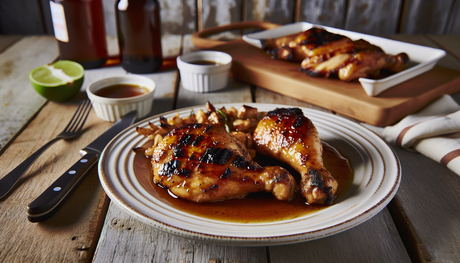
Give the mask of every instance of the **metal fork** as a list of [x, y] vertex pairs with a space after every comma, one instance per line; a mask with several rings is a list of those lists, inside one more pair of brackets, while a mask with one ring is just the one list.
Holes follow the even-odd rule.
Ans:
[[89, 100], [82, 100], [80, 103], [78, 108], [74, 115], [68, 124], [62, 132], [55, 138], [43, 146], [25, 160], [18, 166], [4, 177], [0, 179], [0, 200], [9, 192], [31, 165], [46, 149], [59, 140], [64, 139], [68, 139], [73, 138], [79, 135], [82, 129], [91, 110], [91, 104]]

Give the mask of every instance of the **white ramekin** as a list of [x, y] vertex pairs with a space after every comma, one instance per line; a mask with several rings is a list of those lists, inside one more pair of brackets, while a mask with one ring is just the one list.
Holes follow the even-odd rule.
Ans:
[[[232, 63], [232, 57], [224, 52], [214, 51], [197, 51], [177, 57], [177, 65], [180, 71], [182, 86], [186, 89], [194, 92], [198, 92], [202, 93], [215, 91], [223, 88], [227, 86], [229, 73]], [[198, 65], [190, 63], [191, 62], [202, 60], [215, 61], [219, 63], [219, 65]]]
[[[127, 76], [122, 76], [106, 78], [95, 82], [89, 85], [86, 90], [88, 97], [91, 101], [96, 114], [102, 120], [110, 122], [114, 122], [127, 113], [135, 109], [138, 110], [137, 118], [141, 118], [150, 113], [152, 107], [154, 96], [154, 92], [156, 85], [154, 81], [146, 77], [135, 75], [125, 75]], [[125, 98], [109, 98], [98, 96], [94, 94], [98, 90], [114, 84], [125, 84], [138, 85], [146, 88], [150, 91], [145, 94], [137, 96]]]

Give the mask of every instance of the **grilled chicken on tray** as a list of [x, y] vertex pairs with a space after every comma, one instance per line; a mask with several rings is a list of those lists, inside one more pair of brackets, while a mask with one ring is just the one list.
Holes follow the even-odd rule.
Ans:
[[294, 177], [285, 169], [279, 166], [270, 166], [262, 167], [250, 158], [257, 147], [257, 152], [276, 158], [290, 165], [301, 174], [300, 189], [308, 204], [332, 204], [337, 190], [337, 182], [324, 167], [322, 159], [322, 145], [316, 129], [310, 120], [304, 116], [300, 109], [277, 109], [267, 114], [245, 105], [238, 111], [224, 108], [217, 110], [208, 102], [208, 112], [193, 114], [184, 119], [176, 117], [168, 119], [160, 117], [160, 127], [150, 124], [151, 128], [137, 128], [138, 133], [148, 136], [155, 141], [151, 148], [135, 148], [134, 151], [143, 151], [151, 160], [154, 183], [169, 190], [175, 196], [195, 202], [209, 202], [240, 198], [250, 193], [263, 191], [270, 192], [279, 200], [290, 200], [294, 197], [297, 184]]
[[326, 77], [335, 76], [344, 81], [350, 81], [362, 77], [371, 78], [375, 78], [379, 76], [382, 70], [386, 70], [392, 73], [396, 73], [406, 69], [409, 59], [407, 53], [402, 53], [395, 55], [386, 54], [380, 47], [373, 45], [362, 39], [354, 41], [347, 37], [342, 35], [332, 33], [320, 28], [312, 28], [303, 32], [278, 38], [267, 39], [263, 41], [263, 48], [272, 55], [273, 58], [289, 60], [296, 62], [301, 62], [301, 70], [312, 76], [321, 76]]

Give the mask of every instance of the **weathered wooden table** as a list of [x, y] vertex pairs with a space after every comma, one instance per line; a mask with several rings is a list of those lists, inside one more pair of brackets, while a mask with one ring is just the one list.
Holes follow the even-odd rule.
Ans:
[[[393, 147], [400, 159], [403, 173], [400, 189], [391, 203], [373, 218], [354, 228], [323, 239], [290, 245], [263, 247], [239, 247], [202, 243], [174, 236], [155, 229], [138, 221], [129, 214], [112, 204], [99, 183], [96, 168], [86, 178], [63, 207], [49, 220], [39, 223], [31, 223], [27, 220], [26, 207], [66, 169], [79, 158], [79, 150], [105, 131], [112, 124], [100, 121], [92, 111], [83, 134], [76, 139], [58, 142], [46, 151], [32, 166], [10, 193], [0, 201], [0, 262], [249, 262], [460, 262], [460, 177], [441, 165], [419, 154]], [[29, 83], [28, 72], [34, 67], [55, 60], [59, 54], [54, 37], [48, 36], [20, 37], [16, 36], [0, 36], [0, 155], [1, 178], [42, 145], [57, 135], [65, 126], [75, 110], [80, 99], [85, 98], [84, 88], [93, 81], [110, 76], [128, 74], [117, 66], [86, 71], [82, 92], [72, 101], [64, 103], [49, 102], [37, 95]], [[152, 115], [188, 106], [201, 105], [209, 101], [216, 104], [238, 102], [275, 103], [308, 107], [314, 106], [256, 87], [232, 80], [225, 90], [201, 95], [182, 89], [177, 69], [171, 69], [162, 72], [146, 75], [157, 83], [154, 106]], [[440, 61], [440, 65], [460, 70], [460, 35], [442, 36], [394, 36], [395, 39], [445, 49], [449, 54]], [[165, 56], [176, 56], [181, 52], [188, 52], [194, 49], [189, 36], [171, 36], [165, 40]], [[112, 53], [117, 53], [116, 43], [112, 40]]]

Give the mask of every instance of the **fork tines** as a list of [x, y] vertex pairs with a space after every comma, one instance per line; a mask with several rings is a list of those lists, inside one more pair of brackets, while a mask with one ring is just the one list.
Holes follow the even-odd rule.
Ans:
[[91, 102], [88, 100], [82, 100], [79, 105], [74, 115], [69, 123], [65, 129], [66, 131], [71, 132], [79, 132], [82, 128], [84, 123], [85, 123], [88, 116], [92, 108], [91, 106]]

